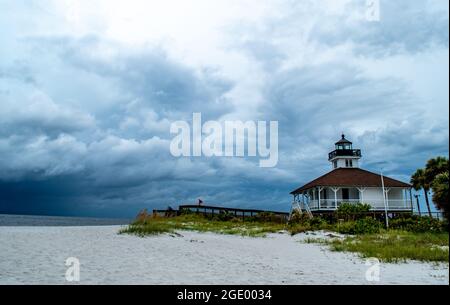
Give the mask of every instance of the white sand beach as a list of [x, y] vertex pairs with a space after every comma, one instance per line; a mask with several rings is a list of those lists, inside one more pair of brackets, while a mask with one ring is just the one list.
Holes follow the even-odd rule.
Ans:
[[365, 281], [366, 268], [365, 261], [352, 254], [330, 252], [325, 246], [301, 243], [302, 234], [292, 237], [287, 234], [272, 234], [265, 238], [248, 238], [237, 236], [190, 232], [180, 232], [181, 236], [164, 235], [143, 238], [127, 235], [117, 235], [120, 226], [97, 227], [0, 227], [0, 284], [71, 284], [65, 281], [65, 260], [69, 257], [77, 257], [80, 262], [81, 284], [444, 284], [449, 285], [449, 264], [434, 264], [414, 262], [394, 264], [381, 264], [379, 283]]

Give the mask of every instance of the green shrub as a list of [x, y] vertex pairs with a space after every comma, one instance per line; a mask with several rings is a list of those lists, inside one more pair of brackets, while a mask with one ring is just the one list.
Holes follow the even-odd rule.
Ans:
[[314, 230], [328, 229], [331, 227], [326, 220], [318, 216], [311, 218], [305, 213], [301, 213], [297, 211], [294, 211], [288, 223], [288, 228], [289, 232], [293, 235], [304, 232]]
[[281, 218], [275, 214], [270, 212], [259, 212], [261, 213], [257, 213], [256, 216], [255, 216], [250, 219], [254, 221], [267, 222], [280, 222]]
[[365, 218], [356, 220], [357, 221], [349, 221], [341, 223], [337, 225], [337, 229], [339, 233], [348, 234], [368, 234], [377, 233], [381, 231], [382, 225], [380, 222], [370, 217]]
[[398, 229], [412, 232], [421, 233], [431, 232], [438, 233], [448, 232], [448, 222], [426, 216], [421, 217], [419, 216], [413, 215], [411, 216], [405, 216], [390, 220], [389, 224], [390, 228], [394, 229]]
[[346, 234], [355, 234], [355, 222], [353, 221], [348, 221], [346, 222], [338, 223], [336, 227], [336, 228], [339, 233]]
[[368, 217], [365, 217], [367, 218], [357, 220], [355, 223], [355, 234], [368, 234], [379, 233], [382, 227], [382, 224], [378, 221], [372, 218]]
[[227, 211], [220, 211], [220, 212], [217, 216], [216, 214], [217, 220], [222, 221], [227, 221], [231, 220], [235, 218], [235, 215]]
[[309, 225], [310, 218], [307, 214], [303, 213], [301, 213], [297, 210], [294, 210], [292, 214], [288, 224], [290, 225], [301, 224], [307, 224]]
[[354, 220], [361, 219], [366, 217], [368, 212], [370, 211], [371, 207], [369, 204], [357, 203], [356, 204], [352, 203], [347, 203], [343, 202], [338, 208], [335, 213], [335, 214], [338, 219], [343, 219], [347, 221], [350, 220]]
[[191, 210], [189, 209], [188, 209], [184, 209], [180, 210], [180, 215], [191, 215], [195, 213]]
[[309, 231], [311, 231], [311, 226], [310, 228], [309, 224], [303, 225], [305, 224], [290, 224], [287, 229], [288, 231], [292, 236], [297, 234], [302, 233]]
[[310, 219], [309, 220], [309, 224], [311, 228], [316, 230], [319, 229], [326, 229], [328, 226], [328, 222], [324, 219], [320, 217], [314, 217]]
[[235, 217], [233, 218], [229, 221], [236, 224], [238, 223], [242, 223], [243, 221], [243, 219], [238, 217]]

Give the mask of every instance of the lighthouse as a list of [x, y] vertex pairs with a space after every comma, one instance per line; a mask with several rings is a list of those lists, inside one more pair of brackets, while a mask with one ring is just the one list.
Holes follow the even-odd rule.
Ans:
[[328, 161], [332, 164], [332, 169], [327, 173], [319, 177], [314, 179], [300, 187], [290, 193], [294, 198], [292, 207], [295, 208], [305, 209], [313, 213], [318, 213], [333, 212], [343, 203], [355, 204], [360, 203], [370, 204], [372, 212], [379, 212], [384, 213], [387, 211], [391, 213], [412, 213], [412, 200], [411, 185], [407, 183], [360, 168], [361, 150], [353, 148], [353, 143], [342, 134], [340, 139], [335, 143], [334, 148], [328, 155]]
[[341, 139], [335, 143], [335, 150], [329, 153], [329, 160], [331, 163], [333, 169], [342, 168], [359, 168], [359, 160], [361, 157], [361, 149], [353, 149], [352, 142], [346, 139], [344, 134], [342, 134]]

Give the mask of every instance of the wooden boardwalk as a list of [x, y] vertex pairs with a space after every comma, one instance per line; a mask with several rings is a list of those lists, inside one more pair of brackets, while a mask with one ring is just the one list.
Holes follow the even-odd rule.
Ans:
[[178, 210], [153, 210], [153, 213], [162, 216], [174, 216], [183, 214], [183, 212], [190, 211], [190, 212], [202, 214], [206, 216], [212, 216], [216, 215], [225, 214], [231, 215], [237, 218], [241, 218], [243, 219], [248, 218], [255, 217], [262, 214], [268, 214], [281, 218], [279, 219], [287, 220], [289, 216], [289, 212], [283, 212], [266, 210], [252, 209], [231, 208], [215, 206], [205, 205], [201, 205], [190, 204], [186, 205], [180, 205]]

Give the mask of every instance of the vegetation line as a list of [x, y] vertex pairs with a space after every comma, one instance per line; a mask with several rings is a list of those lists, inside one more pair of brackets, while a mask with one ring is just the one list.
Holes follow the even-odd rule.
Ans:
[[449, 243], [448, 228], [448, 222], [432, 218], [407, 215], [390, 220], [390, 230], [385, 230], [382, 219], [367, 217], [367, 212], [370, 206], [362, 204], [342, 204], [336, 212], [327, 218], [316, 217], [310, 218], [305, 214], [294, 212], [289, 222], [285, 223], [278, 217], [269, 213], [261, 213], [252, 218], [247, 218], [245, 221], [227, 213], [210, 216], [188, 212], [182, 215], [174, 217], [159, 217], [150, 215], [145, 211], [141, 212], [134, 223], [121, 230], [119, 234], [133, 234], [141, 237], [185, 230], [223, 234], [229, 234], [253, 237], [264, 237], [267, 233], [288, 232], [293, 235], [303, 232], [321, 230], [332, 231], [347, 235], [342, 239], [305, 239], [305, 243], [319, 243], [328, 245], [332, 251], [342, 251], [359, 253], [360, 257], [375, 257], [386, 262], [397, 262], [410, 259], [415, 260], [433, 262], [448, 262], [449, 253], [448, 247]]

